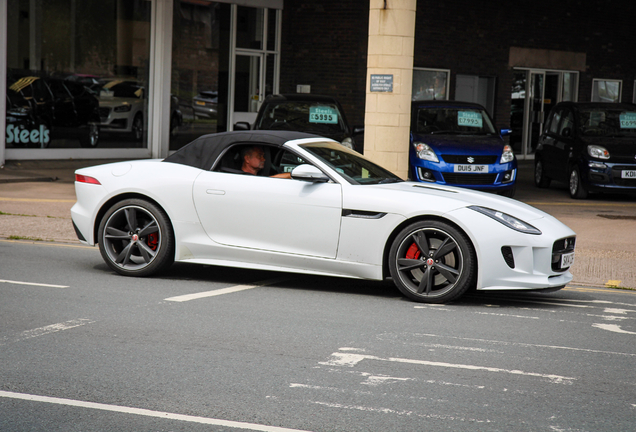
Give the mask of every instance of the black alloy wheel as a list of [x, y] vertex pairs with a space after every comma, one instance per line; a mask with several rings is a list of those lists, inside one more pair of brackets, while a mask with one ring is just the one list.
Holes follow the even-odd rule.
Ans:
[[127, 199], [113, 205], [104, 216], [100, 224], [98, 232], [98, 241], [101, 254], [108, 266], [118, 273], [128, 276], [150, 276], [168, 268], [174, 261], [175, 246], [173, 230], [168, 217], [163, 210], [152, 203], [141, 199]]
[[133, 139], [136, 141], [142, 141], [143, 137], [143, 119], [142, 115], [138, 113], [134, 118], [132, 125], [132, 129]]
[[588, 192], [582, 182], [580, 172], [578, 166], [574, 166], [570, 169], [569, 182], [569, 190], [571, 198], [576, 199], [584, 199], [588, 197]]
[[392, 244], [389, 255], [389, 269], [394, 282], [398, 288], [404, 295], [413, 300], [426, 303], [444, 303], [457, 299], [466, 292], [473, 283], [476, 272], [476, 259], [474, 250], [470, 241], [465, 234], [449, 224], [438, 221], [420, 221], [410, 225], [400, 232]]
[[86, 132], [80, 139], [80, 146], [84, 148], [93, 148], [97, 147], [99, 140], [99, 129], [98, 125], [94, 123], [89, 123]]
[[551, 179], [545, 175], [545, 169], [543, 163], [540, 159], [536, 159], [535, 163], [535, 167], [534, 176], [535, 185], [540, 188], [545, 188], [550, 187]]

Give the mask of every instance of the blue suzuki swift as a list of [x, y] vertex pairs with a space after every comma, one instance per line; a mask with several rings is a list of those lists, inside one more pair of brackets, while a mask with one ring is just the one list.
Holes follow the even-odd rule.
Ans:
[[417, 181], [443, 184], [493, 192], [510, 197], [514, 196], [517, 171], [517, 162], [511, 147], [504, 142], [502, 135], [509, 132], [505, 129], [500, 132], [496, 131], [491, 119], [483, 106], [473, 103], [449, 101], [413, 101], [412, 108], [410, 144], [410, 178]]

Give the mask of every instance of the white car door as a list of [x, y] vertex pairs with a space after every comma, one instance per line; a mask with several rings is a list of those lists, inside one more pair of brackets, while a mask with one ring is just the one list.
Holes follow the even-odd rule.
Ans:
[[199, 218], [208, 236], [217, 243], [233, 246], [295, 254], [328, 258], [336, 258], [342, 211], [342, 196], [341, 185], [334, 183], [314, 183], [296, 180], [217, 172], [204, 172], [196, 179], [193, 190], [194, 201]]

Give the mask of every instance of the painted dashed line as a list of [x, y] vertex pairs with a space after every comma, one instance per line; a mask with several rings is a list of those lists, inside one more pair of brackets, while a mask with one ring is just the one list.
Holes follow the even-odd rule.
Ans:
[[239, 285], [226, 288], [190, 294], [166, 298], [165, 301], [180, 302], [184, 302], [204, 298], [216, 296], [233, 293], [265, 286], [271, 285], [289, 280], [291, 278], [286, 277], [282, 278], [279, 278], [267, 280], [248, 285]]
[[532, 372], [527, 372], [519, 370], [512, 370], [494, 367], [438, 362], [414, 359], [396, 358], [383, 358], [370, 355], [336, 352], [331, 354], [331, 359], [326, 362], [321, 362], [320, 364], [331, 366], [340, 366], [353, 367], [363, 360], [370, 360], [411, 364], [428, 366], [490, 372], [541, 378], [547, 379], [553, 383], [564, 384], [570, 384], [578, 378], [562, 376], [553, 374], [544, 374]]
[[0, 397], [4, 398], [15, 399], [37, 402], [91, 409], [127, 414], [158, 418], [168, 420], [176, 420], [194, 423], [234, 428], [265, 432], [309, 432], [301, 430], [242, 422], [225, 420], [164, 412], [121, 406], [90, 402], [69, 399], [0, 391]]
[[67, 330], [88, 324], [94, 323], [96, 321], [82, 318], [54, 324], [38, 328], [25, 331], [21, 333], [15, 338], [4, 337], [0, 343], [0, 346], [5, 345], [8, 343], [14, 343], [62, 331]]
[[15, 284], [19, 285], [38, 286], [42, 287], [61, 288], [69, 288], [69, 286], [60, 285], [48, 284], [40, 283], [28, 282], [20, 281], [4, 280], [0, 280], [0, 283]]

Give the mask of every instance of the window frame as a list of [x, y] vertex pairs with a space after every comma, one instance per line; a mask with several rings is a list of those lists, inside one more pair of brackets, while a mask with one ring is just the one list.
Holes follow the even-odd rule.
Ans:
[[602, 82], [605, 83], [618, 83], [618, 95], [617, 100], [610, 103], [620, 103], [622, 99], [623, 80], [616, 79], [612, 79], [594, 78], [592, 83], [591, 98], [590, 100], [593, 102], [602, 102], [599, 95], [599, 99], [595, 99], [595, 88], [598, 96], [598, 84]]
[[[431, 100], [449, 100], [450, 86], [451, 70], [449, 69], [422, 68], [418, 67], [413, 67], [413, 73], [412, 86], [411, 99], [412, 101]], [[437, 74], [442, 73], [446, 74], [446, 80], [444, 92], [445, 92], [444, 99], [416, 99], [415, 97], [414, 86], [416, 85], [416, 81], [415, 76], [416, 72], [428, 72]]]

